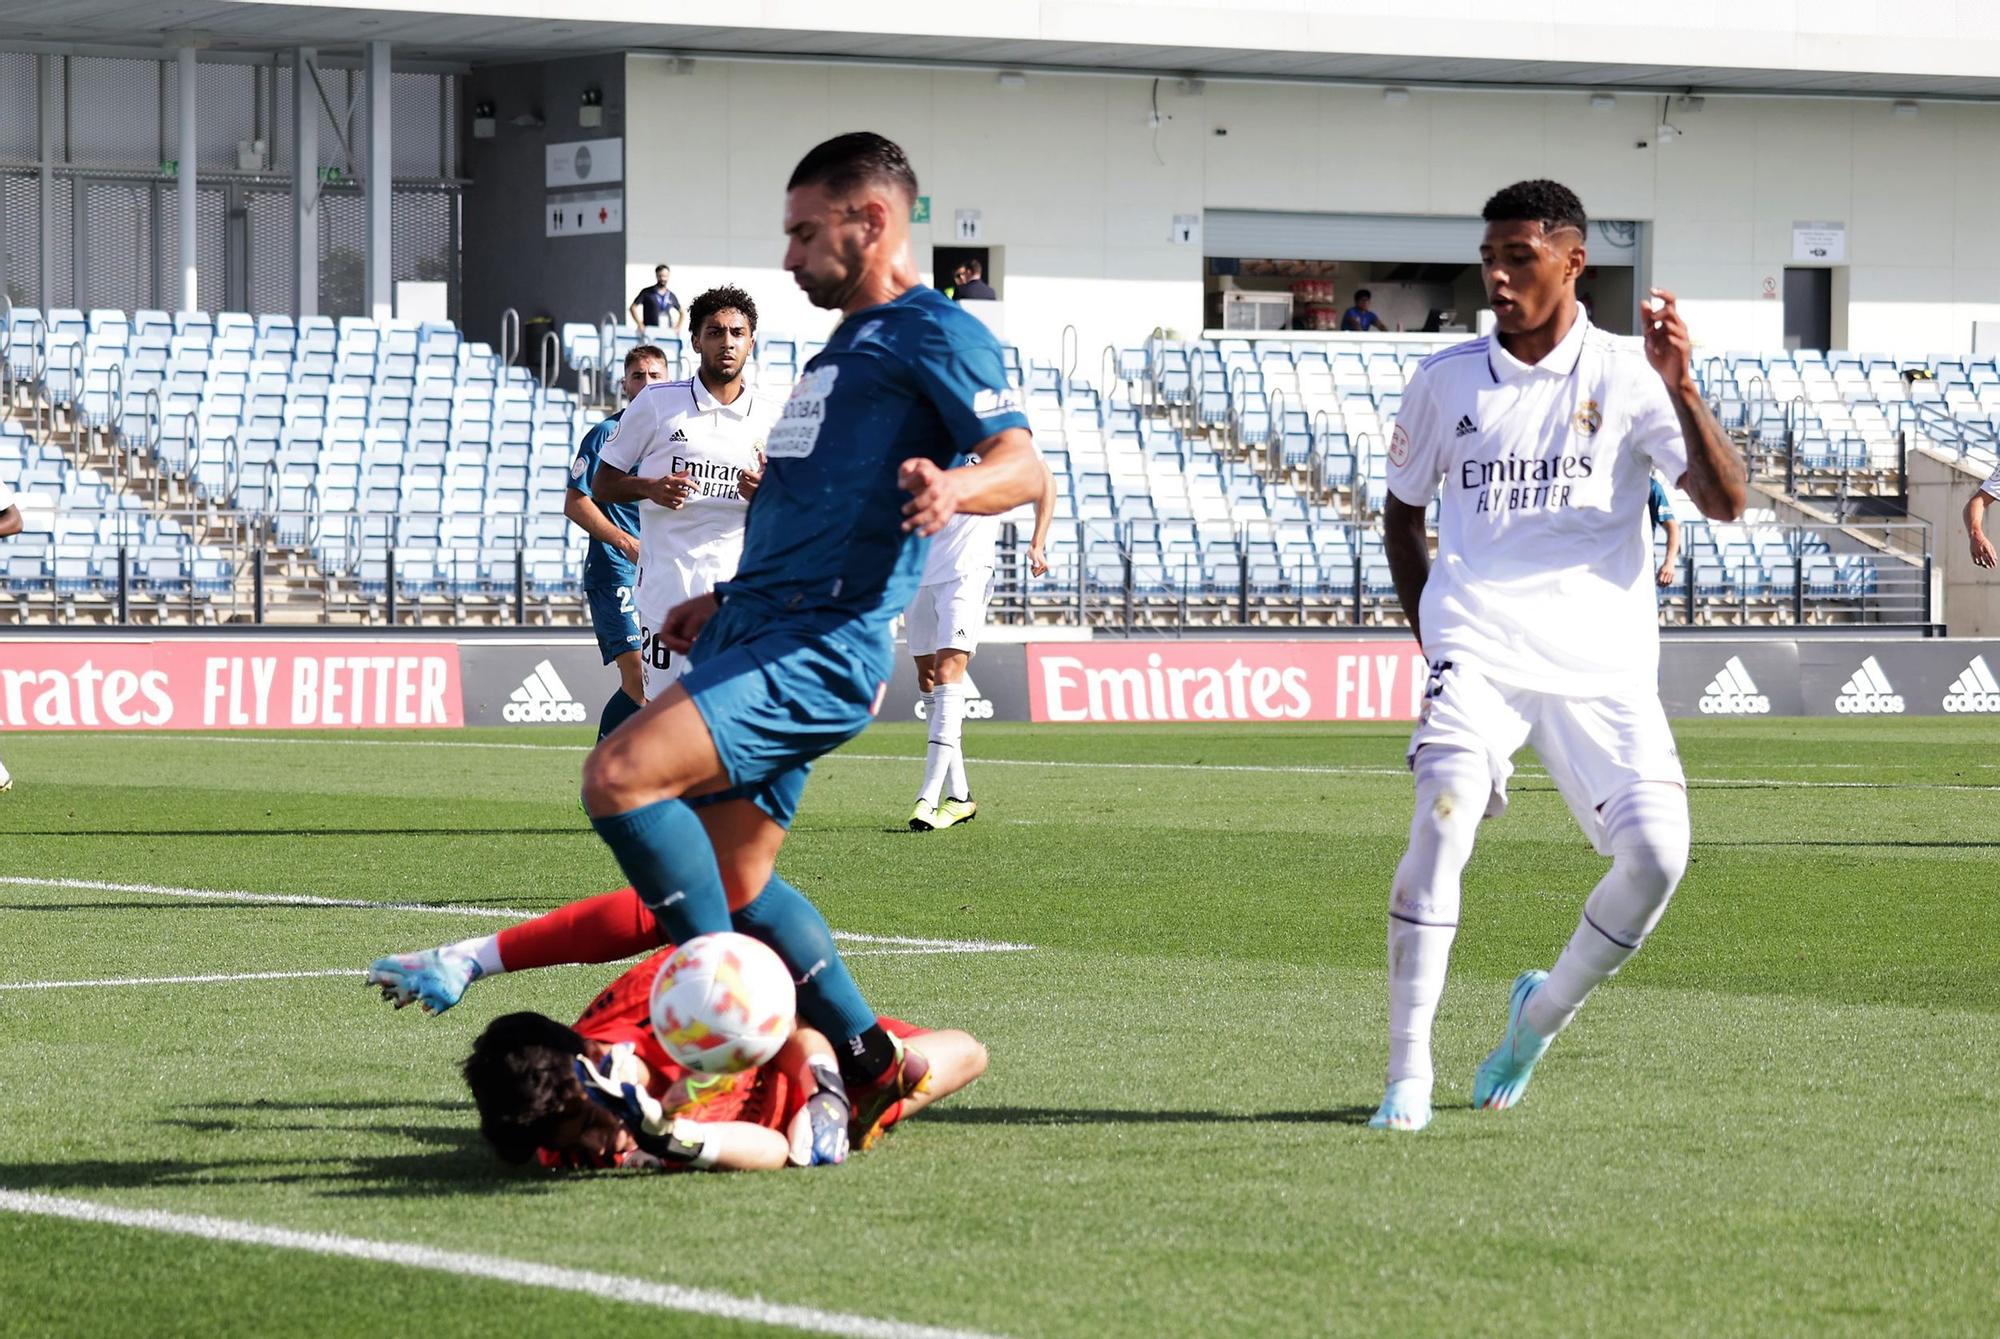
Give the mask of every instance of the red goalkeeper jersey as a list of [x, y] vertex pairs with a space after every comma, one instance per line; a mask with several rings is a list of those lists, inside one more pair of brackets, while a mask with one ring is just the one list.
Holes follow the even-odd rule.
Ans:
[[[649, 1004], [653, 981], [673, 948], [670, 944], [624, 972], [588, 1005], [573, 1026], [581, 1036], [610, 1045], [630, 1042], [651, 1073], [650, 1093], [677, 1114], [698, 1121], [747, 1121], [784, 1133], [807, 1099], [809, 1080], [802, 1067], [792, 1072], [777, 1062], [733, 1075], [709, 1075], [688, 1071], [665, 1053], [650, 1024]], [[900, 1037], [918, 1036], [927, 1030], [885, 1016], [878, 1020], [887, 1032]], [[884, 1122], [889, 1125], [902, 1114], [900, 1102]]]

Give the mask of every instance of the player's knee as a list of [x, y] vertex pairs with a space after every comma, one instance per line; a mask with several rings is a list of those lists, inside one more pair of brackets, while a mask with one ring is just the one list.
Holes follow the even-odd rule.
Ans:
[[656, 800], [671, 797], [673, 792], [645, 774], [627, 741], [615, 734], [596, 747], [586, 759], [582, 774], [582, 794], [587, 809], [595, 818], [625, 812]]
[[1606, 804], [1606, 822], [1610, 849], [1616, 865], [1633, 887], [1656, 894], [1662, 901], [1674, 891], [1685, 872], [1689, 856], [1690, 832], [1685, 795], [1678, 787], [1641, 782]]

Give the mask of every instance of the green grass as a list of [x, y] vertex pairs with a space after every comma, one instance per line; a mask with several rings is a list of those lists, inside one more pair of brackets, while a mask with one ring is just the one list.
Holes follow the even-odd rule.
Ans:
[[[1498, 1116], [1464, 1110], [1472, 1067], [1496, 1037], [1513, 973], [1553, 959], [1602, 866], [1529, 758], [1507, 817], [1484, 828], [1439, 1029], [1440, 1118], [1415, 1138], [1367, 1132], [1383, 1063], [1383, 908], [1409, 814], [1401, 728], [1034, 728], [976, 724], [967, 731], [983, 814], [970, 828], [919, 837], [903, 831], [923, 743], [912, 727], [882, 725], [820, 766], [782, 865], [843, 930], [1034, 943], [1034, 953], [854, 959], [871, 1003], [916, 1021], [969, 1027], [992, 1047], [989, 1077], [840, 1171], [755, 1177], [522, 1176], [486, 1156], [452, 1067], [487, 1018], [519, 1007], [572, 1016], [615, 968], [571, 968], [486, 981], [444, 1019], [387, 1011], [356, 978], [0, 992], [0, 1188], [487, 1253], [867, 1315], [1017, 1334], [1985, 1331], [2000, 1304], [2000, 897], [2000, 755], [1962, 721], [1683, 723], [1696, 835], [1689, 877], [1656, 937], [1559, 1042], [1521, 1109]], [[0, 871], [16, 876], [543, 909], [621, 882], [575, 806], [579, 732], [495, 732], [258, 744], [221, 739], [11, 735], [3, 745], [18, 788], [0, 800]], [[0, 1213], [0, 1333], [534, 1334], [611, 1321], [659, 1334], [771, 1333], [497, 1282]], [[1, 979], [23, 981], [326, 969], [478, 932], [491, 924], [432, 912], [194, 902], [137, 892], [0, 884]], [[417, 739], [549, 744], [529, 751], [435, 748]]]

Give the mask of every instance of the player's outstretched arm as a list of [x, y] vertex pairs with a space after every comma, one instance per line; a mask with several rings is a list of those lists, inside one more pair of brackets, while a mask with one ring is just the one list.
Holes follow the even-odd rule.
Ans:
[[1693, 499], [1703, 515], [1714, 521], [1734, 521], [1742, 515], [1747, 500], [1744, 461], [1706, 404], [1692, 373], [1690, 336], [1671, 292], [1653, 287], [1654, 304], [1642, 312], [1644, 348], [1649, 363], [1662, 378], [1680, 426], [1687, 453], [1687, 471], [1677, 483]]
[[1043, 481], [1042, 492], [1035, 504], [1035, 522], [1029, 546], [1029, 562], [1031, 574], [1037, 577], [1045, 576], [1050, 568], [1046, 558], [1046, 542], [1054, 517], [1057, 498], [1054, 476], [1044, 461], [1042, 468]]
[[1967, 502], [1962, 514], [1968, 533], [1971, 557], [1975, 564], [1982, 568], [1991, 569], [1996, 567], [1996, 548], [1984, 532], [1983, 521], [1992, 498], [1983, 487], [1974, 492]]
[[1430, 562], [1425, 515], [1426, 509], [1406, 504], [1392, 492], [1386, 499], [1383, 518], [1385, 553], [1400, 604], [1414, 636], [1422, 643], [1419, 615], [1422, 594], [1428, 579]]
[[913, 497], [904, 507], [904, 531], [932, 536], [960, 511], [992, 516], [1039, 498], [1047, 472], [1034, 449], [1027, 429], [1008, 428], [970, 448], [980, 458], [977, 464], [946, 470], [927, 458], [914, 457], [903, 462], [899, 471], [899, 485]]

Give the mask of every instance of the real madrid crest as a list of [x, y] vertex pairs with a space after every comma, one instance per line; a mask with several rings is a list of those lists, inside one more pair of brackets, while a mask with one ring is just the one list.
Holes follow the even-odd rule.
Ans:
[[1594, 435], [1602, 425], [1602, 413], [1597, 401], [1587, 399], [1579, 408], [1572, 419], [1577, 432], [1587, 436]]

